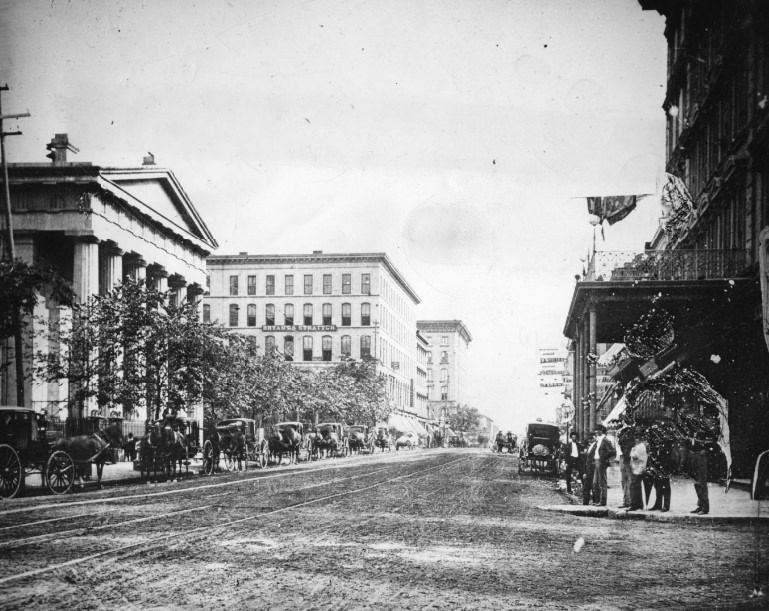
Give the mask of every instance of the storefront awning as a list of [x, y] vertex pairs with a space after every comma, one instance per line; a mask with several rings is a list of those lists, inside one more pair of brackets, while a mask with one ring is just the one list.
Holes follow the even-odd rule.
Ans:
[[426, 429], [414, 418], [401, 414], [391, 413], [388, 419], [388, 425], [402, 433], [412, 433], [418, 436], [428, 435]]
[[624, 396], [619, 399], [617, 403], [606, 418], [602, 422], [603, 426], [608, 426], [611, 421], [616, 420], [623, 414], [626, 409], [626, 402]]

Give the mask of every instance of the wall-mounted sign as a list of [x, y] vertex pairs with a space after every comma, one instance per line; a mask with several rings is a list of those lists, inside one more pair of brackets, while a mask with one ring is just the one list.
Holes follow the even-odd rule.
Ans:
[[279, 331], [292, 332], [324, 332], [337, 331], [337, 325], [263, 325], [261, 330], [273, 332]]

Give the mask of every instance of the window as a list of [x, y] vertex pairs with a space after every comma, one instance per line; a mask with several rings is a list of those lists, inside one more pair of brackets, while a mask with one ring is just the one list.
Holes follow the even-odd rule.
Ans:
[[285, 325], [290, 326], [294, 326], [294, 308], [293, 304], [286, 304], [284, 307]]
[[285, 295], [294, 295], [294, 275], [285, 275]]
[[275, 337], [271, 335], [267, 335], [269, 336], [265, 336], [265, 354], [270, 355], [274, 353], [275, 349]]
[[238, 294], [238, 281], [239, 279], [237, 275], [231, 275], [230, 278], [230, 290], [229, 294], [232, 296], [237, 296]]
[[266, 295], [275, 295], [275, 275], [266, 275]]
[[351, 294], [351, 274], [342, 274], [342, 294]]
[[449, 344], [449, 340], [448, 336], [441, 336], [441, 346], [448, 346]]
[[342, 303], [342, 326], [351, 326], [351, 303]]
[[371, 336], [365, 335], [360, 337], [360, 354], [361, 358], [371, 357]]
[[361, 275], [361, 293], [365, 295], [370, 295], [370, 274], [366, 273]]
[[312, 336], [303, 336], [303, 361], [312, 361], [313, 357], [313, 340]]
[[448, 370], [445, 368], [441, 368], [440, 373], [440, 381], [445, 384], [448, 380]]
[[361, 326], [370, 326], [370, 303], [361, 303]]
[[303, 325], [313, 325], [313, 308], [312, 304], [305, 304], [303, 310]]
[[306, 274], [304, 277], [304, 295], [311, 295], [313, 292], [313, 276], [310, 274]]
[[427, 364], [432, 364], [433, 362], [433, 356], [432, 352], [428, 352], [427, 355]]
[[211, 322], [210, 317], [210, 305], [208, 304], [204, 304], [203, 307], [203, 323], [209, 323]]
[[426, 380], [428, 383], [432, 383], [433, 381], [433, 371], [432, 369], [428, 369], [427, 372], [427, 376]]
[[210, 275], [207, 275], [206, 278], [206, 287], [210, 289]]
[[448, 400], [448, 386], [441, 386], [441, 400], [445, 401]]
[[247, 307], [247, 326], [252, 326], [250, 327], [256, 326], [256, 304], [249, 304]]
[[322, 337], [322, 361], [332, 361], [332, 337], [327, 335]]
[[284, 336], [284, 357], [286, 361], [293, 361], [294, 351], [294, 340], [292, 336]]
[[275, 325], [275, 308], [274, 304], [266, 304], [265, 309], [265, 325], [270, 326]]
[[256, 275], [248, 275], [247, 280], [247, 295], [256, 295]]
[[322, 325], [332, 325], [332, 306], [329, 302], [322, 305]]
[[349, 357], [351, 354], [351, 337], [347, 335], [341, 336], [341, 351], [342, 355]]
[[323, 295], [327, 295], [332, 293], [332, 278], [331, 274], [323, 274]]
[[441, 351], [441, 363], [448, 363], [448, 352], [446, 351]]
[[234, 327], [238, 326], [238, 322], [239, 306], [236, 304], [231, 304], [229, 307], [229, 326]]

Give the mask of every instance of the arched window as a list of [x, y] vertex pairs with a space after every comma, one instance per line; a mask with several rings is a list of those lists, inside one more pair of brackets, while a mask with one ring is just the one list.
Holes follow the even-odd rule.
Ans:
[[328, 335], [322, 336], [322, 361], [332, 361], [332, 337]]
[[351, 303], [342, 303], [342, 326], [351, 326]]
[[350, 358], [351, 354], [351, 337], [347, 335], [343, 335], [341, 338], [341, 354]]
[[236, 304], [230, 304], [229, 309], [229, 326], [233, 327], [237, 327], [239, 323], [239, 306]]
[[252, 326], [250, 327], [256, 326], [256, 304], [248, 304], [247, 309], [247, 326]]
[[312, 304], [305, 304], [303, 312], [304, 316], [303, 315], [304, 321], [304, 325], [313, 325], [313, 308]]
[[370, 357], [371, 355], [371, 336], [365, 335], [360, 337], [360, 352], [361, 358]]
[[275, 304], [266, 304], [265, 309], [265, 325], [270, 326], [275, 326]]
[[284, 336], [284, 357], [286, 361], [293, 361], [294, 351], [294, 338], [291, 336]]
[[275, 337], [271, 335], [267, 335], [265, 338], [265, 354], [270, 355], [274, 354], [275, 348]]
[[332, 325], [332, 305], [329, 303], [324, 303], [322, 306], [322, 319], [323, 317], [322, 324], [325, 325]]
[[290, 326], [294, 326], [294, 308], [293, 304], [286, 304], [284, 307], [285, 325]]
[[313, 340], [312, 336], [303, 336], [303, 361], [312, 361], [313, 357]]
[[371, 311], [371, 307], [370, 303], [365, 302], [361, 304], [361, 326], [369, 326], [371, 323], [371, 319], [370, 315]]

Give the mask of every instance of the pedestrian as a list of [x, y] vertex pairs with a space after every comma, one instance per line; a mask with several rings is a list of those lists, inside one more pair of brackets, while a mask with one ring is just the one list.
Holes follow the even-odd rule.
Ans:
[[633, 445], [633, 428], [625, 425], [618, 433], [618, 444], [621, 452], [620, 461], [621, 484], [623, 493], [623, 501], [619, 508], [627, 508], [631, 506], [630, 489], [632, 471], [631, 470], [630, 455]]
[[580, 460], [580, 448], [578, 440], [578, 434], [575, 432], [571, 432], [569, 441], [563, 444], [563, 453], [565, 461], [565, 476], [567, 493], [572, 494], [572, 474], [576, 469], [579, 480], [581, 480]]
[[589, 505], [591, 501], [591, 497], [593, 486], [594, 472], [595, 474], [594, 464], [592, 457], [596, 447], [595, 435], [594, 433], [585, 455], [584, 468], [585, 469], [582, 477], [583, 487], [583, 505]]
[[698, 500], [696, 509], [690, 512], [701, 516], [709, 513], [708, 478], [708, 468], [707, 441], [706, 436], [701, 433], [695, 433], [690, 441], [689, 458], [689, 465], [691, 476], [694, 480], [694, 485]]
[[607, 470], [610, 462], [616, 455], [616, 451], [612, 443], [606, 436], [606, 427], [600, 424], [595, 427], [596, 443], [592, 453], [588, 453], [588, 461], [594, 463], [593, 493], [593, 505], [606, 506], [608, 489], [607, 480]]
[[666, 512], [670, 510], [671, 490], [670, 476], [676, 468], [677, 454], [677, 445], [669, 441], [662, 441], [658, 443], [649, 444], [649, 453], [646, 472], [644, 476], [644, 487], [647, 500], [650, 499], [651, 490], [655, 491], [655, 500], [649, 511], [658, 511]]
[[647, 466], [648, 454], [647, 448], [641, 433], [637, 432], [634, 436], [634, 443], [629, 453], [631, 474], [630, 481], [630, 505], [627, 511], [632, 511], [644, 509], [645, 505], [644, 499], [643, 480], [643, 476]]
[[134, 436], [133, 433], [129, 433], [124, 446], [124, 450], [126, 461], [132, 462], [136, 460], [137, 452], [136, 445], [137, 441]]

